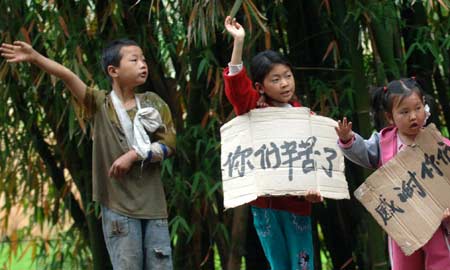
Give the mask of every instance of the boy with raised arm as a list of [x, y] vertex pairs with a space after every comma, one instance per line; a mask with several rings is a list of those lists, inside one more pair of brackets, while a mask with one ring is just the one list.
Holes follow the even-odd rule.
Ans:
[[175, 132], [169, 107], [159, 96], [151, 92], [135, 94], [136, 87], [145, 83], [148, 76], [148, 68], [141, 48], [132, 40], [122, 39], [111, 42], [102, 52], [102, 67], [113, 85], [110, 93], [88, 87], [75, 73], [60, 64], [40, 54], [25, 42], [16, 41], [12, 44], [3, 44], [0, 48], [1, 55], [9, 62], [30, 62], [50, 74], [62, 79], [81, 107], [82, 115], [93, 122], [93, 200], [101, 204], [103, 232], [106, 244], [114, 269], [172, 269], [172, 261], [165, 196], [160, 176], [160, 161], [172, 154], [175, 149]]

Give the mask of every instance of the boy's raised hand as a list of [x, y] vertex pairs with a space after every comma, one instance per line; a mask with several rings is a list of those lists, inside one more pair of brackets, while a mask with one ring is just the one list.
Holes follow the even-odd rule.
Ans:
[[233, 36], [234, 39], [243, 40], [245, 37], [245, 31], [243, 27], [237, 22], [235, 18], [231, 18], [230, 16], [227, 16], [224, 23], [225, 28], [230, 35]]
[[337, 134], [341, 142], [345, 143], [350, 141], [353, 137], [354, 135], [352, 129], [352, 122], [348, 122], [346, 117], [344, 117], [342, 121], [340, 120], [338, 120], [338, 126], [336, 127], [335, 128]]
[[36, 51], [32, 48], [32, 46], [27, 43], [20, 41], [14, 41], [14, 43], [13, 44], [3, 43], [0, 48], [1, 56], [5, 58], [6, 58], [7, 62], [13, 63], [20, 62], [32, 62], [34, 59], [36, 55]]

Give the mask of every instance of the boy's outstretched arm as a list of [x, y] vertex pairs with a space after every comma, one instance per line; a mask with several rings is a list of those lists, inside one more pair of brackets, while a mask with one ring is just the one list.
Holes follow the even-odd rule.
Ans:
[[16, 41], [12, 44], [3, 43], [0, 48], [1, 56], [7, 59], [7, 62], [11, 63], [24, 62], [28, 62], [37, 66], [46, 72], [63, 80], [66, 85], [80, 103], [84, 100], [86, 89], [86, 85], [77, 75], [67, 68], [60, 64], [42, 55], [33, 49], [32, 46], [27, 43], [20, 41]]
[[243, 27], [237, 22], [235, 18], [231, 18], [230, 16], [227, 16], [224, 23], [225, 28], [227, 31], [234, 39], [233, 49], [230, 64], [233, 65], [238, 65], [242, 64], [242, 55], [243, 47], [245, 36], [245, 31]]

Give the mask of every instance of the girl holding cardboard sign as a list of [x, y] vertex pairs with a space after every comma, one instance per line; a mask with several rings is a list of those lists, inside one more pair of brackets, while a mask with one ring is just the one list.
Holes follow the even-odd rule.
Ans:
[[[429, 115], [429, 107], [425, 105], [423, 93], [420, 86], [414, 78], [391, 81], [387, 86], [377, 88], [373, 91], [372, 106], [376, 116], [381, 110], [385, 115], [390, 125], [379, 132], [375, 133], [367, 141], [352, 131], [352, 123], [345, 118], [338, 122], [336, 129], [339, 139], [338, 143], [347, 158], [364, 167], [373, 168], [381, 167], [394, 157], [398, 152], [406, 148], [405, 146], [413, 144], [416, 137], [424, 126]], [[448, 231], [448, 226], [450, 214], [448, 208], [444, 214], [442, 225], [425, 245], [410, 256], [406, 256], [395, 241], [389, 237], [389, 252], [392, 270], [433, 270], [450, 269], [450, 251]], [[450, 145], [450, 141], [444, 138], [445, 144]]]
[[[306, 196], [301, 198], [296, 196], [260, 197], [251, 203], [255, 227], [266, 256], [272, 269], [279, 270], [314, 269], [314, 262], [310, 215], [311, 211], [311, 202], [320, 202], [324, 200], [318, 191], [307, 191]], [[242, 53], [245, 35], [245, 29], [229, 16], [225, 20], [225, 30], [234, 37], [234, 44], [230, 63], [223, 73], [225, 84], [225, 92], [237, 115], [244, 114], [255, 108], [271, 106], [284, 107], [301, 107], [295, 96], [295, 83], [291, 65], [279, 53], [269, 50], [258, 53], [252, 60], [250, 69], [253, 79], [253, 83], [248, 77], [245, 68], [242, 63]]]

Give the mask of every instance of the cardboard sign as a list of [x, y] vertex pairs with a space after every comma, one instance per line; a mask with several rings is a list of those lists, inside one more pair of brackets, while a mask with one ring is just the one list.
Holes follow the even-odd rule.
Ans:
[[416, 137], [415, 144], [400, 152], [391, 160], [372, 174], [355, 192], [355, 196], [366, 208], [388, 234], [399, 245], [406, 255], [411, 254], [428, 242], [440, 225], [445, 208], [450, 207], [450, 147], [442, 142], [442, 136], [434, 125], [430, 124]]
[[337, 137], [334, 127], [338, 125], [334, 120], [321, 116], [311, 115], [310, 110], [304, 107], [298, 108], [277, 108], [256, 109], [233, 119], [221, 127], [221, 139], [222, 143], [221, 152], [222, 176], [225, 208], [232, 208], [255, 200], [258, 196], [305, 195], [308, 190], [319, 190], [324, 197], [336, 199], [349, 198], [348, 188], [344, 173], [344, 158], [337, 144]]

